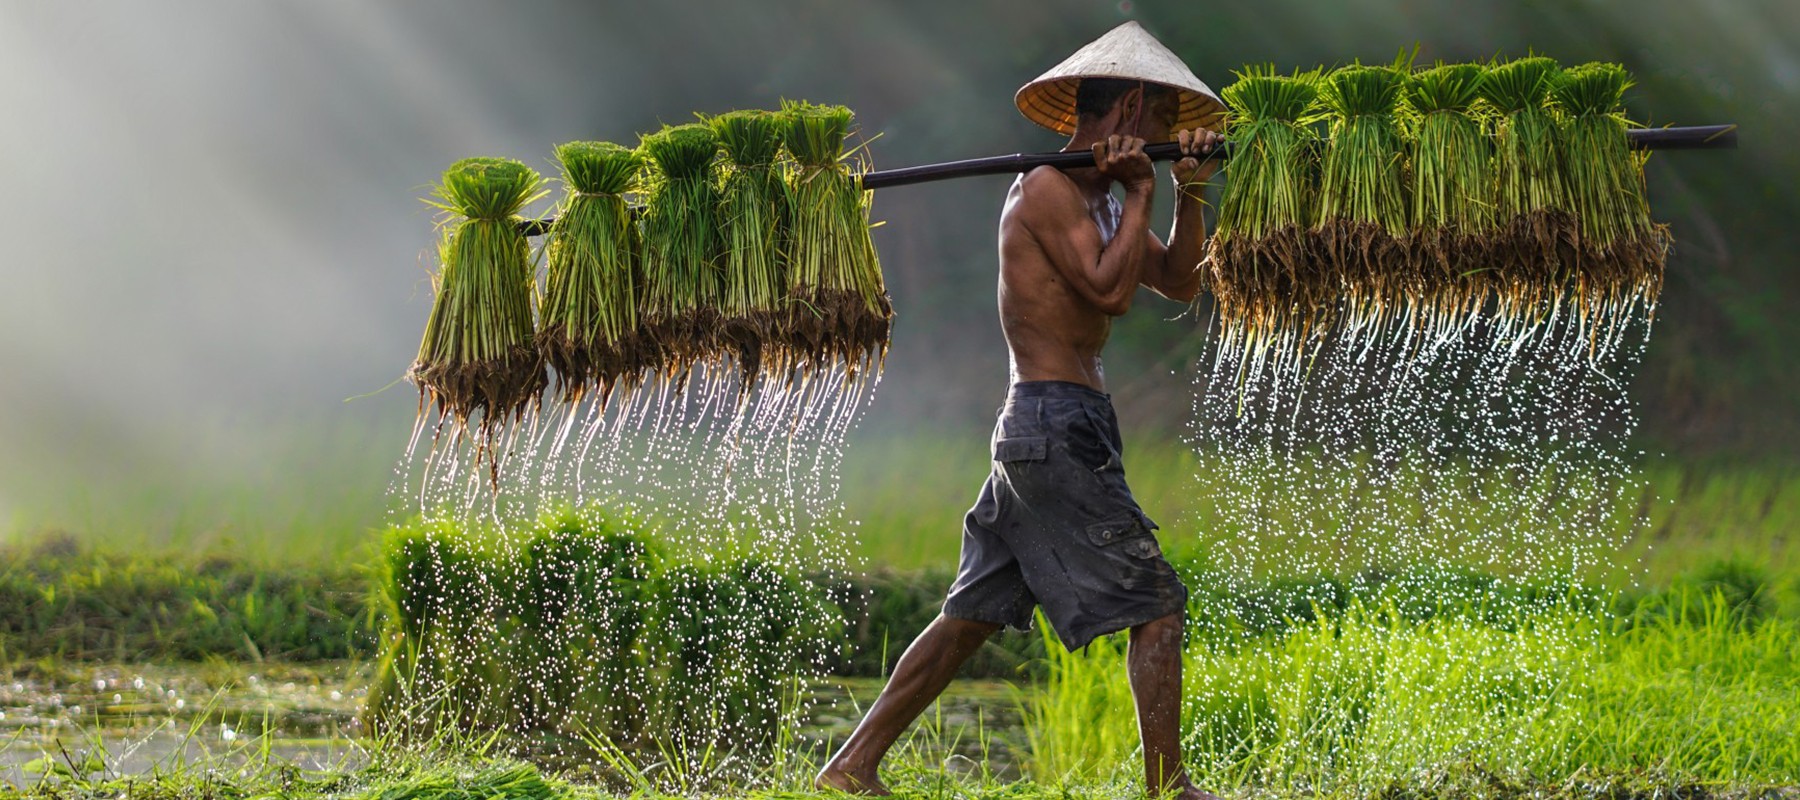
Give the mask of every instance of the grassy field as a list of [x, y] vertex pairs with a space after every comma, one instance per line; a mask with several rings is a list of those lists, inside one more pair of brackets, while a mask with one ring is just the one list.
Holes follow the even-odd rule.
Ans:
[[[1675, 614], [1650, 613], [1611, 619], [1557, 610], [1504, 617], [1501, 624], [1451, 614], [1414, 624], [1391, 606], [1354, 606], [1342, 615], [1273, 635], [1188, 647], [1184, 737], [1196, 772], [1210, 785], [1264, 787], [1286, 795], [1315, 791], [1338, 796], [1380, 796], [1396, 790], [1478, 794], [1490, 779], [1521, 787], [1637, 777], [1667, 785], [1736, 786], [1794, 781], [1800, 770], [1800, 626], [1790, 619], [1746, 620], [1719, 596], [1684, 595]], [[1051, 679], [1029, 710], [1033, 778], [1049, 782], [1096, 775], [1127, 781], [1136, 734], [1129, 693], [1120, 680], [1125, 654], [1115, 639], [1077, 655], [1051, 647]]]
[[[1470, 609], [1418, 621], [1390, 606], [1362, 605], [1281, 631], [1196, 643], [1187, 650], [1183, 737], [1190, 766], [1203, 784], [1230, 798], [1541, 798], [1599, 800], [1678, 798], [1789, 798], [1800, 788], [1800, 624], [1784, 618], [1755, 619], [1712, 594], [1613, 619], [1557, 607], [1495, 617]], [[103, 742], [76, 734], [25, 766], [34, 779], [0, 790], [2, 797], [341, 798], [401, 799], [706, 796], [812, 799], [807, 780], [833, 741], [797, 736], [763, 751], [710, 750], [691, 754], [616, 750], [585, 763], [545, 772], [505, 756], [504, 740], [450, 729], [420, 743], [369, 737], [345, 743], [335, 761], [301, 770], [280, 757], [271, 734], [241, 734], [213, 750], [166, 755], [152, 769], [119, 775]], [[1011, 730], [933, 710], [896, 748], [883, 777], [904, 797], [1121, 798], [1136, 794], [1135, 731], [1120, 639], [1113, 636], [1078, 654], [1047, 642], [1049, 677], [1013, 692], [1024, 725]], [[254, 716], [232, 723], [245, 733], [256, 731]]]
[[[1229, 528], [1206, 489], [1209, 469], [1178, 444], [1136, 440], [1125, 448], [1133, 487], [1195, 593], [1184, 727], [1192, 767], [1210, 786], [1231, 797], [1458, 798], [1792, 797], [1800, 777], [1800, 551], [1800, 472], [1785, 464], [1652, 463], [1615, 510], [1624, 549], [1571, 586], [1542, 590], [1489, 582], [1477, 573], [1442, 576], [1438, 586], [1355, 574], [1254, 578], [1215, 575], [1210, 549], [1247, 533]], [[350, 659], [350, 674], [369, 674], [382, 617], [372, 591], [384, 518], [378, 502], [307, 514], [293, 497], [263, 502], [227, 490], [182, 509], [160, 504], [146, 525], [113, 515], [56, 536], [24, 519], [13, 524], [0, 551], [0, 671], [24, 677], [83, 660], [240, 663]], [[252, 737], [211, 756], [175, 760], [145, 774], [112, 774], [106, 758], [44, 752], [36, 781], [0, 789], [0, 797], [322, 797], [417, 798], [534, 797], [691, 794], [809, 797], [805, 782], [831, 741], [787, 739], [757, 753], [710, 750], [700, 756], [641, 746], [569, 771], [544, 772], [511, 760], [493, 739], [346, 740], [355, 758], [311, 772], [284, 762]], [[1014, 699], [1001, 704], [1025, 723], [989, 728], [981, 717], [930, 718], [896, 751], [887, 779], [913, 797], [1114, 797], [1132, 793], [1135, 734], [1119, 636], [1072, 655], [1036, 631], [997, 641], [976, 672], [1022, 679]], [[872, 577], [843, 593], [844, 637], [856, 654], [830, 668], [841, 675], [878, 675], [936, 608], [956, 557], [961, 518], [987, 471], [985, 442], [859, 442], [844, 465], [845, 503], [860, 522], [855, 548]], [[322, 496], [349, 497], [357, 491], [330, 479], [312, 488]], [[23, 730], [16, 712], [0, 741]], [[1576, 603], [1537, 603], [1561, 591]]]
[[[1596, 565], [1589, 578], [1603, 582], [1660, 585], [1700, 564], [1715, 561], [1750, 562], [1781, 576], [1800, 575], [1800, 543], [1792, 534], [1800, 529], [1800, 467], [1777, 463], [1681, 463], [1648, 457], [1643, 473], [1644, 488], [1621, 497], [1619, 538], [1629, 542], [1614, 562]], [[988, 469], [986, 442], [912, 441], [905, 446], [883, 447], [879, 442], [852, 449], [845, 466], [845, 494], [852, 516], [860, 520], [858, 547], [868, 562], [900, 568], [955, 564], [963, 514], [973, 502]], [[1247, 533], [1223, 518], [1206, 486], [1216, 478], [1190, 448], [1165, 440], [1127, 441], [1125, 463], [1132, 490], [1147, 513], [1161, 524], [1165, 549], [1203, 560], [1211, 544]], [[1645, 524], [1632, 529], [1640, 514]]]
[[[280, 567], [370, 563], [378, 534], [403, 502], [385, 493], [403, 439], [391, 436], [391, 448], [367, 446], [385, 438], [354, 430], [327, 441], [298, 440], [270, 462], [267, 473], [191, 479], [179, 470], [137, 476], [128, 490], [71, 494], [34, 484], [22, 472], [19, 496], [41, 496], [43, 501], [0, 518], [0, 544], [33, 542], [52, 532], [133, 552], [229, 553], [232, 557]], [[1700, 562], [1735, 560], [1756, 564], [1779, 576], [1800, 574], [1800, 545], [1790, 533], [1800, 529], [1800, 464], [1790, 462], [1678, 461], [1648, 455], [1643, 464], [1644, 487], [1621, 498], [1620, 521], [1644, 520], [1618, 558], [1596, 568], [1595, 580], [1660, 584]], [[886, 569], [953, 568], [960, 543], [961, 521], [989, 470], [986, 439], [889, 438], [870, 436], [854, 439], [842, 467], [843, 496], [851, 518], [859, 520], [853, 552], [865, 563]], [[1223, 518], [1206, 486], [1217, 478], [1190, 449], [1174, 439], [1138, 438], [1126, 443], [1126, 468], [1135, 493], [1149, 515], [1161, 524], [1165, 548], [1203, 558], [1212, 543], [1247, 533]], [[327, 454], [361, 453], [357, 463], [332, 463]]]

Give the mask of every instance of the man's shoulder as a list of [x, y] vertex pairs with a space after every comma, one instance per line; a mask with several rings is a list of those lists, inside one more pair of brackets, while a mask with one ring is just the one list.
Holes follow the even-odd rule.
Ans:
[[1026, 191], [1045, 192], [1050, 191], [1069, 194], [1076, 194], [1077, 188], [1073, 180], [1061, 170], [1049, 165], [1040, 165], [1027, 171], [1020, 176], [1016, 185]]
[[1007, 215], [1022, 213], [1031, 216], [1064, 213], [1079, 209], [1082, 204], [1077, 186], [1067, 175], [1052, 166], [1039, 166], [1019, 176], [1010, 190], [1006, 210]]

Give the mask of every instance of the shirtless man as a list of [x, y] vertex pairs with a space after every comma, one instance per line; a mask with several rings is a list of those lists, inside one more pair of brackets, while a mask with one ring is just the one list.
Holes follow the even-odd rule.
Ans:
[[[1113, 318], [1127, 312], [1140, 285], [1178, 302], [1189, 303], [1200, 289], [1199, 265], [1206, 236], [1198, 185], [1210, 178], [1216, 163], [1202, 159], [1219, 141], [1218, 134], [1198, 129], [1177, 132], [1184, 157], [1172, 166], [1178, 199], [1168, 246], [1147, 228], [1156, 172], [1143, 151], [1145, 141], [1167, 141], [1177, 118], [1178, 93], [1153, 81], [1085, 77], [1076, 91], [1074, 133], [1064, 151], [1092, 150], [1095, 166], [1068, 170], [1040, 167], [1018, 178], [1007, 196], [1000, 223], [1000, 315], [1011, 357], [1011, 387], [993, 435], [993, 472], [965, 521], [960, 571], [940, 614], [908, 648], [864, 720], [816, 778], [815, 785], [863, 794], [888, 795], [877, 775], [878, 764], [899, 735], [946, 688], [962, 663], [1002, 626], [1027, 627], [1038, 605], [1064, 644], [1074, 650], [1103, 634], [1130, 629], [1128, 668], [1143, 744], [1146, 787], [1152, 796], [1176, 792], [1184, 800], [1217, 800], [1190, 782], [1180, 757], [1181, 653], [1187, 590], [1160, 552], [1153, 528], [1125, 485], [1119, 434], [1104, 383], [1100, 357]], [[1125, 190], [1122, 204], [1111, 192], [1115, 182]]]

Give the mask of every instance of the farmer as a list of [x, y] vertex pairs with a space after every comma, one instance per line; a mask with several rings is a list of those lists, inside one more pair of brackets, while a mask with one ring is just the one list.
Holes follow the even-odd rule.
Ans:
[[[999, 310], [1011, 360], [1011, 386], [992, 438], [992, 473], [965, 519], [959, 572], [939, 615], [907, 649], [868, 715], [814, 780], [819, 787], [885, 796], [876, 768], [899, 734], [944, 691], [962, 663], [1002, 626], [1026, 628], [1037, 605], [1067, 648], [1081, 648], [1098, 636], [1129, 628], [1129, 678], [1139, 718], [1148, 790], [1196, 800], [1215, 797], [1193, 785], [1182, 766], [1178, 736], [1186, 588], [1163, 556], [1148, 520], [1124, 481], [1118, 425], [1105, 391], [1100, 356], [1113, 318], [1127, 312], [1139, 285], [1186, 304], [1202, 286], [1198, 269], [1206, 236], [1198, 187], [1216, 166], [1203, 158], [1220, 138], [1205, 128], [1223, 107], [1185, 65], [1137, 24], [1127, 22], [1021, 89], [1015, 101], [1029, 119], [1072, 137], [1063, 151], [1092, 150], [1095, 165], [1064, 170], [1040, 166], [1014, 182], [1001, 213]], [[1156, 176], [1144, 142], [1168, 141], [1174, 133], [1184, 155], [1172, 168], [1178, 198], [1168, 246], [1147, 228]], [[1123, 203], [1111, 194], [1114, 183], [1123, 186]]]

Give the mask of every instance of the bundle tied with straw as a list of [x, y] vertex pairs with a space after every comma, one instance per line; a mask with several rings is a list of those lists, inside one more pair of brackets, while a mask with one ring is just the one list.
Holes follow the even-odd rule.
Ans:
[[1336, 280], [1334, 288], [1344, 295], [1351, 331], [1378, 326], [1400, 307], [1400, 300], [1418, 296], [1421, 287], [1406, 246], [1408, 231], [1404, 158], [1405, 144], [1395, 115], [1405, 74], [1395, 67], [1355, 65], [1334, 70], [1321, 84], [1320, 99], [1329, 113], [1331, 132], [1323, 154], [1318, 218], [1313, 230], [1314, 253]]
[[720, 340], [717, 308], [721, 291], [719, 201], [716, 160], [719, 144], [713, 129], [702, 123], [689, 123], [644, 136], [640, 146], [652, 166], [642, 218], [645, 281], [640, 296], [640, 319], [655, 347], [651, 360], [670, 378], [683, 377], [694, 364], [717, 356]]
[[1647, 203], [1643, 170], [1645, 155], [1632, 151], [1626, 131], [1631, 125], [1620, 110], [1624, 91], [1632, 85], [1629, 74], [1618, 64], [1590, 63], [1568, 69], [1550, 81], [1549, 92], [1552, 104], [1564, 116], [1564, 181], [1571, 210], [1579, 223], [1576, 277], [1578, 294], [1589, 317], [1621, 311], [1618, 305], [1642, 297], [1652, 302], [1659, 292], [1667, 248], [1667, 228], [1652, 222]]
[[1226, 132], [1234, 156], [1224, 167], [1227, 178], [1222, 192], [1216, 232], [1209, 242], [1205, 266], [1225, 331], [1234, 336], [1264, 339], [1288, 330], [1305, 338], [1307, 325], [1330, 312], [1336, 293], [1307, 251], [1307, 229], [1311, 226], [1317, 191], [1317, 131], [1312, 124], [1318, 91], [1318, 72], [1277, 75], [1272, 67], [1247, 69], [1222, 93], [1232, 112]]
[[784, 311], [787, 286], [784, 259], [788, 188], [775, 164], [781, 148], [781, 118], [771, 111], [739, 110], [716, 116], [709, 121], [729, 159], [723, 184], [720, 217], [725, 227], [722, 304], [725, 339], [736, 354], [742, 382], [747, 388], [762, 369], [766, 353], [775, 364], [786, 361], [781, 344], [785, 336]]
[[1501, 317], [1518, 321], [1529, 321], [1550, 300], [1558, 299], [1569, 278], [1568, 266], [1574, 259], [1577, 228], [1569, 207], [1562, 173], [1560, 131], [1547, 105], [1548, 90], [1561, 71], [1554, 60], [1544, 57], [1529, 57], [1491, 66], [1479, 81], [1479, 92], [1496, 114], [1494, 138], [1497, 185], [1495, 205], [1498, 234], [1490, 254]]
[[418, 355], [407, 376], [421, 389], [421, 411], [428, 395], [441, 416], [465, 428], [478, 413], [484, 435], [519, 417], [539, 399], [547, 381], [543, 361], [533, 342], [532, 296], [535, 267], [529, 245], [513, 219], [522, 207], [541, 196], [542, 177], [524, 164], [512, 159], [470, 158], [456, 162], [446, 172], [430, 204], [443, 210], [440, 270], [434, 282], [435, 298]]
[[559, 378], [562, 398], [573, 405], [591, 390], [598, 390], [603, 403], [618, 382], [635, 382], [646, 365], [646, 347], [639, 339], [636, 289], [640, 240], [624, 194], [635, 186], [644, 159], [630, 148], [607, 142], [571, 142], [556, 147], [556, 158], [562, 167], [568, 194], [547, 236], [547, 285], [540, 304], [539, 348]]
[[847, 107], [788, 101], [782, 111], [782, 142], [796, 164], [790, 174], [789, 295], [788, 329], [794, 357], [814, 368], [837, 361], [853, 374], [864, 368], [878, 368], [888, 346], [892, 313], [870, 232], [870, 193], [863, 190], [847, 164], [851, 156], [844, 149], [854, 115]]
[[1415, 270], [1427, 305], [1422, 311], [1442, 325], [1452, 324], [1478, 312], [1490, 292], [1488, 247], [1495, 233], [1493, 149], [1476, 109], [1483, 67], [1472, 64], [1439, 65], [1409, 76], [1403, 93], [1413, 120], [1411, 186], [1412, 253], [1418, 261]]

